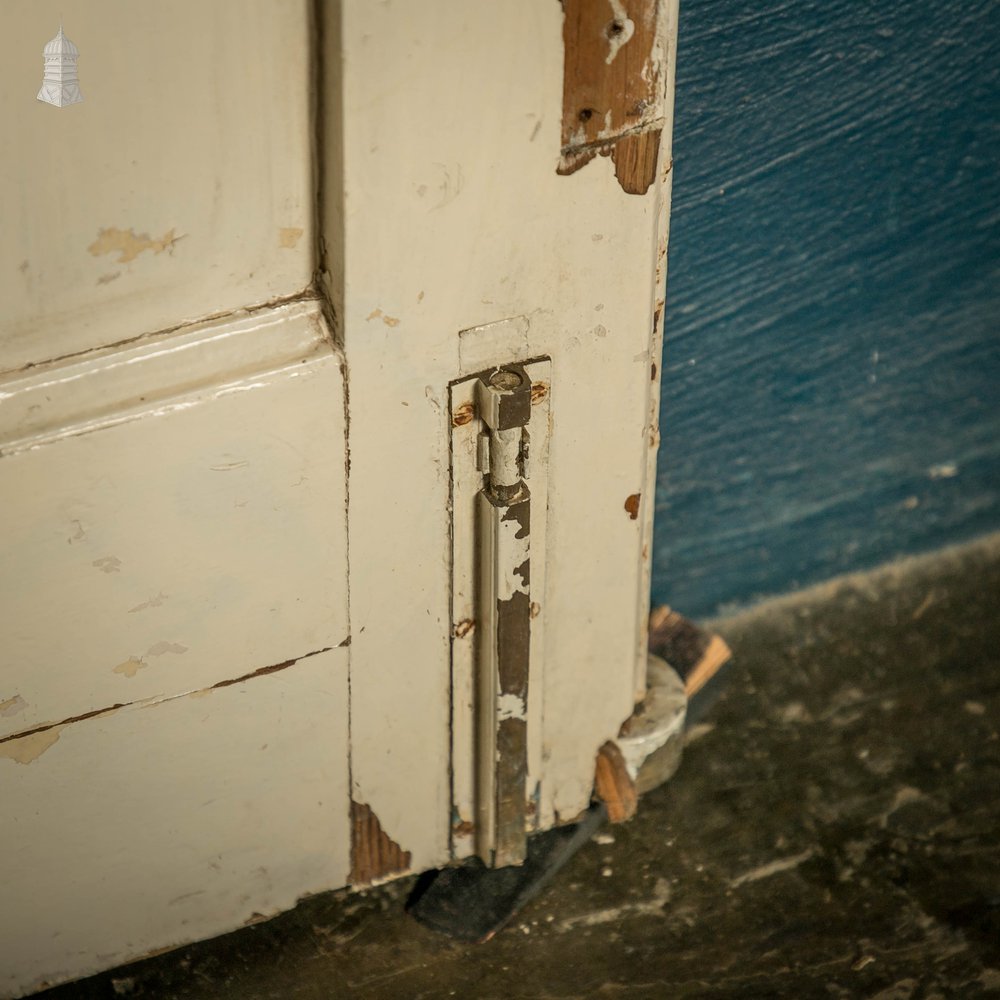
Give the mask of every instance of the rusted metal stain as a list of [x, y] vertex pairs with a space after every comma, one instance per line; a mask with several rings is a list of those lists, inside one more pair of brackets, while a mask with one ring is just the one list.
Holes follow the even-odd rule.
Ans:
[[666, 59], [658, 38], [659, 0], [564, 0], [564, 78], [561, 156], [557, 172], [563, 175], [573, 174], [599, 153], [612, 156], [617, 179], [626, 193], [644, 195], [655, 180], [661, 132], [664, 125], [663, 102]]
[[376, 308], [366, 317], [366, 321], [371, 321], [375, 319], [381, 319], [386, 326], [393, 327], [397, 327], [401, 322], [399, 318], [385, 314], [381, 308]]
[[0, 702], [0, 717], [13, 716], [24, 710], [28, 704], [21, 695], [17, 694], [12, 697]]
[[452, 425], [457, 427], [467, 425], [473, 420], [475, 415], [474, 406], [472, 402], [466, 402], [457, 407], [454, 412], [452, 418]]
[[608, 741], [598, 751], [595, 770], [595, 794], [606, 806], [610, 822], [619, 824], [631, 818], [637, 813], [638, 795], [634, 782], [630, 776], [622, 753], [614, 742]]
[[549, 386], [543, 382], [534, 382], [531, 387], [531, 393], [530, 397], [532, 405], [536, 405], [542, 402], [548, 396]]
[[640, 504], [641, 494], [637, 493], [629, 496], [624, 503], [624, 508], [631, 520], [636, 520], [638, 517]]
[[378, 818], [368, 805], [351, 800], [352, 839], [351, 844], [351, 870], [350, 881], [353, 886], [362, 885], [408, 870], [411, 864], [411, 852], [403, 850], [383, 829]]

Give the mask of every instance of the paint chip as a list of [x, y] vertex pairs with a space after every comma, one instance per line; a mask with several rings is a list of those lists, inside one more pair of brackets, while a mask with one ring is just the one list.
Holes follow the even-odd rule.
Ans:
[[140, 658], [136, 657], [129, 657], [127, 660], [120, 663], [113, 668], [113, 672], [129, 678], [133, 677], [140, 670], [148, 665]]
[[27, 706], [27, 702], [18, 694], [10, 698], [0, 702], [0, 716], [9, 717], [17, 714], [23, 711]]
[[624, 508], [632, 521], [638, 518], [641, 494], [637, 493], [631, 495], [625, 500]]
[[525, 700], [522, 696], [515, 694], [505, 693], [500, 695], [497, 707], [497, 718], [500, 722], [510, 719], [525, 719], [527, 714], [527, 708]]
[[390, 327], [398, 327], [401, 319], [384, 314], [381, 308], [376, 308], [366, 317], [366, 321], [370, 321], [374, 319], [381, 318], [384, 324]]
[[285, 227], [279, 229], [279, 248], [292, 249], [296, 247], [304, 232], [303, 228], [297, 227]]
[[161, 591], [156, 596], [129, 609], [127, 613], [131, 614], [153, 607], [160, 607], [166, 599], [170, 596]]
[[20, 737], [8, 740], [0, 744], [0, 757], [5, 757], [21, 764], [30, 764], [58, 741], [64, 726], [58, 725], [45, 730]]
[[181, 654], [187, 651], [188, 647], [178, 643], [163, 641], [159, 641], [149, 648], [146, 655], [153, 656], [158, 656], [168, 653]]
[[151, 239], [147, 233], [137, 234], [131, 229], [125, 230], [114, 227], [100, 229], [97, 238], [87, 249], [91, 255], [97, 256], [116, 252], [120, 254], [117, 263], [129, 263], [146, 250], [151, 250], [157, 255], [166, 250], [172, 251], [174, 245], [181, 237], [175, 235], [173, 227], [159, 239]]

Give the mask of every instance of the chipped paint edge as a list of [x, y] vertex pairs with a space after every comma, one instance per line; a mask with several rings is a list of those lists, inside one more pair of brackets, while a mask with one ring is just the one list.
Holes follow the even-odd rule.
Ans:
[[655, 274], [652, 288], [650, 350], [651, 365], [647, 397], [647, 452], [638, 514], [640, 568], [637, 599], [638, 614], [635, 651], [634, 700], [639, 703], [645, 694], [652, 567], [653, 522], [658, 453], [660, 440], [659, 415], [667, 273], [672, 177], [672, 140], [675, 92], [675, 73], [678, 32], [679, 0], [665, 0], [660, 6], [661, 21], [657, 33], [662, 52], [665, 91], [664, 104], [665, 121], [660, 136], [660, 149], [658, 161], [658, 179], [656, 183]]

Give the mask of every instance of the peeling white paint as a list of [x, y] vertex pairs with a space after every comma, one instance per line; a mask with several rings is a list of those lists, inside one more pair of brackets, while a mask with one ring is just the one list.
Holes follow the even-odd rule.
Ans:
[[517, 537], [521, 529], [519, 523], [513, 519], [499, 521], [497, 550], [504, 553], [504, 558], [498, 561], [500, 572], [497, 583], [497, 601], [509, 601], [516, 593], [529, 594], [529, 586], [516, 569], [529, 559], [530, 537], [527, 532], [521, 537]]
[[525, 700], [519, 696], [514, 694], [501, 694], [498, 700], [497, 711], [497, 721], [500, 722], [513, 718], [518, 719], [527, 719], [527, 708]]

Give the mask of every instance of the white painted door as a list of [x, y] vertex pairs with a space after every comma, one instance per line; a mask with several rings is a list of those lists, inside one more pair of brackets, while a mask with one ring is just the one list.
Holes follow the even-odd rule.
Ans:
[[[532, 634], [525, 811], [530, 830], [572, 820], [590, 801], [597, 748], [616, 735], [642, 682], [667, 213], [674, 7], [670, 2], [469, 5], [453, 0], [388, 5], [359, 0], [219, 0], [213, 3], [38, 2], [4, 7], [0, 29], [0, 473], [0, 885], [0, 996], [14, 996], [268, 916], [313, 892], [437, 866], [475, 849], [473, 686], [477, 616], [465, 606], [477, 554], [463, 497], [481, 473], [462, 461], [478, 425], [461, 407], [471, 377], [489, 366], [529, 362], [541, 432], [533, 435]], [[44, 46], [60, 28], [76, 50], [81, 101], [61, 108], [38, 100]]]
[[[346, 445], [342, 362], [314, 297], [306, 296], [314, 264], [309, 4], [301, 2], [135, 4], [109, 0], [72, 4], [41, 1], [0, 11], [0, 213], [4, 234], [0, 244], [0, 683], [0, 996], [16, 995], [179, 943], [213, 935], [294, 905], [300, 895], [346, 884], [349, 869]], [[77, 47], [81, 102], [59, 108], [36, 100], [43, 70], [42, 47], [57, 34], [61, 13], [65, 35]]]

